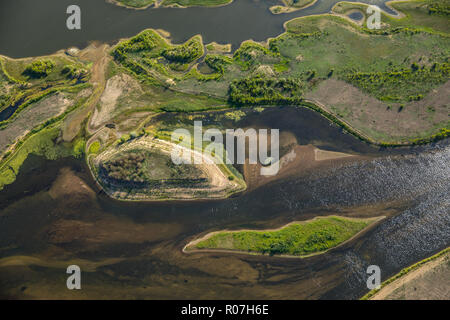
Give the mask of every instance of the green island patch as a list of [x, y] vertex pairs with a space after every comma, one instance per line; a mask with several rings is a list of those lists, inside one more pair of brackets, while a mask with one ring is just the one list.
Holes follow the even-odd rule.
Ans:
[[336, 216], [330, 216], [328, 217], [319, 217], [312, 220], [301, 222], [294, 222], [275, 230], [267, 230], [255, 231], [251, 230], [235, 231], [223, 231], [209, 234], [202, 238], [189, 244], [185, 248], [186, 252], [197, 250], [227, 250], [257, 254], [282, 255], [301, 257], [307, 256], [324, 252], [339, 245], [348, 240], [380, 218], [361, 219], [340, 217]]

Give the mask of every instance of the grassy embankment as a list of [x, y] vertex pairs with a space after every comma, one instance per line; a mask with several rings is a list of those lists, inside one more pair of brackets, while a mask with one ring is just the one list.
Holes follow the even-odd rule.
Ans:
[[348, 218], [333, 216], [328, 217], [322, 217], [303, 222], [293, 222], [279, 229], [255, 231], [250, 230], [238, 231], [223, 231], [207, 235], [204, 237], [187, 245], [185, 249], [187, 251], [208, 249], [209, 250], [229, 250], [257, 254], [282, 255], [303, 257], [324, 252], [341, 244], [354, 236], [379, 218], [363, 219]]
[[424, 266], [428, 263], [450, 252], [450, 248], [446, 248], [440, 252], [430, 257], [420, 261], [410, 266], [403, 269], [398, 273], [385, 281], [382, 283], [379, 289], [374, 289], [370, 291], [365, 295], [360, 299], [362, 300], [369, 300], [384, 288], [395, 281], [400, 279], [405, 276], [411, 272], [416, 270]]
[[[266, 104], [286, 104], [301, 105], [314, 109], [360, 138], [376, 144], [388, 146], [425, 143], [448, 136], [448, 101], [433, 98], [433, 91], [445, 85], [448, 80], [448, 63], [449, 49], [448, 34], [442, 32], [443, 20], [424, 20], [409, 16], [396, 20], [389, 17], [396, 24], [384, 25], [383, 29], [374, 31], [357, 25], [341, 17], [329, 15], [321, 15], [294, 19], [286, 24], [286, 33], [263, 44], [247, 41], [231, 56], [222, 54], [208, 54], [201, 60], [201, 39], [195, 37], [184, 44], [177, 46], [187, 52], [186, 56], [180, 55], [181, 51], [171, 56], [165, 53], [171, 45], [152, 30], [148, 30], [122, 44], [125, 50], [114, 50], [116, 60], [132, 72], [139, 79], [152, 85], [170, 88], [172, 93], [199, 94], [227, 101], [230, 107]], [[330, 105], [308, 98], [323, 82], [326, 88], [331, 79], [339, 82], [335, 89], [337, 97], [347, 88], [356, 88], [357, 96], [354, 103], [348, 98], [340, 104]], [[160, 111], [198, 111], [200, 107], [176, 100], [173, 104], [164, 107], [159, 106]], [[139, 40], [148, 36], [152, 41]], [[144, 41], [143, 47], [136, 44]], [[200, 110], [209, 109], [207, 105]]]
[[[286, 32], [264, 44], [246, 40], [233, 55], [218, 53], [205, 55], [201, 37], [197, 36], [180, 45], [173, 45], [153, 30], [147, 30], [132, 38], [118, 44], [112, 51], [114, 59], [111, 75], [130, 74], [143, 90], [134, 96], [125, 92], [117, 102], [117, 106], [130, 104], [129, 108], [116, 108], [112, 122], [121, 121], [120, 132], [132, 131], [143, 126], [137, 116], [146, 112], [188, 112], [254, 105], [290, 104], [304, 106], [315, 110], [360, 138], [383, 146], [424, 143], [447, 137], [449, 132], [448, 103], [445, 85], [448, 81], [448, 65], [449, 49], [447, 15], [440, 6], [437, 13], [428, 2], [413, 2], [392, 3], [395, 8], [406, 11], [405, 18], [395, 19], [383, 14], [382, 21], [388, 21], [381, 30], [369, 30], [338, 16], [326, 15], [299, 18], [286, 23]], [[77, 84], [78, 70], [87, 66], [75, 64], [76, 68], [63, 71], [65, 62], [55, 57], [51, 63], [43, 62], [33, 65], [31, 59], [13, 63], [8, 59], [2, 59], [1, 109], [17, 104], [16, 113], [2, 125], [14, 124], [17, 116], [35, 102], [67, 87], [71, 90], [86, 84]], [[323, 100], [327, 92], [331, 92], [333, 96]], [[342, 98], [334, 103], [332, 97]]]
[[[50, 159], [72, 155], [79, 156], [83, 153], [84, 140], [80, 137], [71, 143], [56, 143], [60, 133], [60, 122], [66, 115], [79, 106], [88, 98], [79, 93], [91, 86], [86, 82], [89, 77], [88, 66], [82, 63], [61, 55], [56, 55], [43, 58], [14, 60], [7, 58], [1, 58], [0, 83], [0, 110], [13, 109], [13, 113], [0, 123], [1, 144], [6, 147], [2, 150], [2, 160], [0, 164], [0, 189], [14, 181], [22, 164], [30, 153], [42, 155]], [[51, 98], [61, 94], [68, 102], [64, 109], [59, 104], [52, 107]]]

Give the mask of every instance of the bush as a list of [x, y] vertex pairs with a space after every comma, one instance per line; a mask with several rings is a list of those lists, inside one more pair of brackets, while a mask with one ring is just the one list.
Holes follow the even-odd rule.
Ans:
[[55, 65], [54, 64], [51, 60], [37, 60], [26, 66], [25, 71], [24, 69], [24, 74], [32, 78], [40, 78], [45, 77], [51, 72]]
[[300, 102], [301, 100], [303, 84], [297, 79], [288, 79], [280, 78], [278, 79], [270, 78], [255, 77], [238, 80], [234, 80], [230, 85], [229, 96], [231, 102], [239, 105], [262, 104], [294, 104]]
[[205, 56], [205, 63], [212, 69], [220, 73], [220, 74], [224, 74], [226, 66], [232, 63], [232, 61], [230, 58], [220, 55], [210, 55], [210, 54]]
[[203, 46], [200, 39], [197, 37], [191, 39], [184, 44], [175, 46], [171, 48], [166, 49], [161, 53], [166, 59], [173, 62], [183, 63], [189, 63], [201, 57], [203, 53]]
[[67, 77], [69, 79], [80, 79], [84, 78], [88, 74], [87, 70], [70, 65], [66, 65], [62, 70], [61, 73]]

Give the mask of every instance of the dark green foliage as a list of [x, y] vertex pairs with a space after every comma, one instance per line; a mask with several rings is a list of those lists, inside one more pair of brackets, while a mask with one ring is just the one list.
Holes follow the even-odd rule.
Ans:
[[39, 78], [46, 77], [52, 70], [55, 66], [53, 62], [50, 60], [37, 60], [30, 64], [26, 66], [26, 67], [23, 73], [28, 76], [32, 78]]
[[70, 65], [66, 65], [62, 70], [61, 73], [65, 75], [69, 79], [76, 79], [80, 80], [86, 77], [88, 74], [87, 70]]
[[436, 14], [443, 15], [447, 16], [450, 15], [450, 1], [448, 0], [436, 0], [434, 1], [430, 1], [430, 2], [427, 7], [428, 7], [428, 10], [429, 14]]
[[225, 56], [219, 55], [215, 55], [208, 54], [205, 58], [205, 63], [212, 69], [220, 73], [220, 74], [224, 74], [226, 66], [232, 63], [231, 59]]
[[166, 49], [161, 53], [166, 59], [173, 62], [184, 63], [189, 63], [201, 57], [203, 53], [203, 45], [198, 37], [194, 37], [182, 45], [178, 45], [171, 48]]
[[412, 96], [414, 100], [419, 100], [434, 86], [444, 83], [448, 80], [450, 73], [450, 68], [448, 63], [436, 63], [429, 67], [424, 67], [420, 68], [416, 63], [412, 63], [411, 69], [403, 69], [394, 71], [380, 72], [355, 72], [346, 74], [344, 79], [354, 85], [384, 101], [401, 101], [410, 100]]
[[275, 56], [276, 54], [268, 49], [259, 44], [252, 42], [244, 42], [239, 49], [237, 49], [233, 56], [234, 60], [241, 66], [242, 70], [248, 70], [258, 59], [258, 57], [263, 55], [270, 56]]
[[229, 94], [230, 101], [235, 104], [241, 105], [262, 104], [294, 104], [301, 101], [303, 85], [299, 79], [283, 78], [276, 79], [274, 78], [269, 78], [255, 77], [238, 80], [234, 80], [230, 85]]
[[137, 52], [145, 50], [151, 50], [155, 48], [159, 45], [160, 40], [156, 34], [151, 30], [145, 30], [136, 36], [132, 38], [127, 41], [122, 42], [119, 46], [116, 47], [115, 51], [128, 52]]
[[196, 248], [201, 249], [205, 248], [214, 249], [228, 249], [269, 254], [285, 254], [298, 256], [321, 252], [336, 246], [348, 239], [367, 226], [371, 222], [365, 221], [356, 221], [338, 217], [326, 217], [300, 224], [292, 224], [275, 231], [254, 231], [222, 232], [218, 233], [207, 239], [196, 244]]
[[147, 180], [147, 176], [143, 164], [145, 160], [147, 155], [143, 152], [129, 152], [131, 153], [126, 153], [115, 159], [105, 162], [100, 165], [100, 172], [107, 178], [119, 181], [142, 183]]

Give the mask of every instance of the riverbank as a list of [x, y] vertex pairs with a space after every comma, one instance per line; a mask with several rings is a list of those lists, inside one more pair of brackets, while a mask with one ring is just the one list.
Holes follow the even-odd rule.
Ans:
[[[245, 181], [225, 165], [215, 164], [216, 160], [222, 160], [206, 156], [202, 151], [192, 150], [182, 145], [176, 145], [167, 141], [146, 137], [142, 137], [118, 146], [108, 148], [98, 155], [91, 155], [88, 160], [91, 171], [96, 181], [111, 198], [124, 201], [158, 201], [181, 200], [224, 199], [236, 193], [244, 191], [246, 187]], [[135, 180], [118, 180], [114, 182], [108, 177], [108, 173], [102, 175], [103, 165], [119, 157], [123, 157], [127, 154], [134, 154], [138, 151], [143, 152], [149, 152], [143, 166], [145, 171], [140, 174], [146, 178]], [[202, 160], [202, 164], [180, 165], [175, 169], [166, 163], [171, 163], [171, 155], [175, 146], [183, 153], [183, 159], [198, 157]], [[146, 161], [151, 160], [147, 168]], [[132, 174], [127, 172], [127, 176]]]
[[449, 271], [450, 257], [450, 248], [446, 248], [440, 252], [413, 265], [403, 269], [397, 274], [382, 283], [380, 288], [371, 291], [361, 298], [363, 300], [405, 300], [403, 299], [412, 300], [416, 299], [425, 300], [446, 300], [450, 298], [450, 293], [446, 280]]
[[309, 7], [314, 5], [318, 0], [306, 0], [298, 1], [295, 4], [291, 1], [287, 0], [283, 0], [283, 6], [279, 5], [273, 6], [268, 9], [274, 14], [280, 14], [289, 13], [308, 8]]

